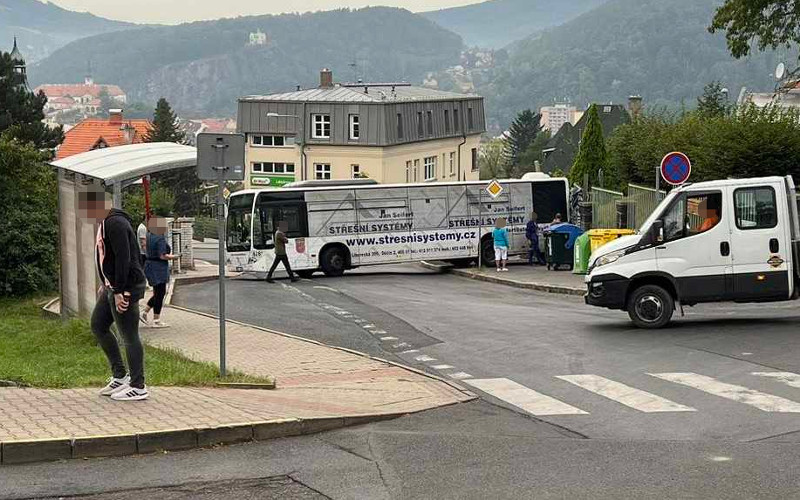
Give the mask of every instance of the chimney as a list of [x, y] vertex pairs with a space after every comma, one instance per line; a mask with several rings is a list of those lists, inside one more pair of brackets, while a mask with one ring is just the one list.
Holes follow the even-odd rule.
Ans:
[[128, 123], [123, 123], [120, 128], [123, 134], [126, 144], [132, 144], [134, 139], [136, 129]]
[[633, 119], [638, 118], [641, 114], [643, 106], [643, 98], [639, 95], [633, 95], [628, 97], [628, 109], [630, 114]]
[[109, 112], [109, 123], [116, 123], [121, 124], [123, 120], [123, 111], [124, 110], [116, 108], [118, 109], [110, 109]]
[[327, 68], [323, 68], [320, 72], [320, 88], [333, 88], [333, 78], [332, 71]]

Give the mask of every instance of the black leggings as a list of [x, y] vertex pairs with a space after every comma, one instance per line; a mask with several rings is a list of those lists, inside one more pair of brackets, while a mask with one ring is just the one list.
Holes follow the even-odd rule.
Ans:
[[91, 318], [91, 328], [97, 340], [107, 356], [114, 378], [123, 378], [126, 373], [126, 368], [123, 362], [117, 338], [110, 330], [110, 326], [115, 322], [118, 331], [124, 342], [131, 379], [130, 386], [138, 388], [143, 388], [145, 384], [144, 373], [144, 350], [138, 333], [139, 315], [139, 300], [131, 301], [127, 310], [120, 314], [116, 309], [112, 292], [103, 288], [99, 296]]
[[153, 309], [155, 315], [160, 315], [163, 305], [166, 293], [167, 283], [161, 283], [153, 286], [154, 295], [148, 300], [147, 305], [149, 308]]

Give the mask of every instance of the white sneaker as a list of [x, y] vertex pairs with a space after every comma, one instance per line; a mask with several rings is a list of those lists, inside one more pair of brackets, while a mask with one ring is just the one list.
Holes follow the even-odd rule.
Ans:
[[143, 311], [142, 311], [140, 315], [140, 321], [146, 326], [150, 326], [147, 316], [147, 313]]
[[502, 268], [501, 271], [503, 272], [507, 272], [510, 270], [507, 268]]
[[130, 380], [130, 376], [126, 375], [125, 377], [120, 379], [112, 377], [109, 380], [109, 381], [105, 387], [99, 391], [99, 394], [103, 396], [110, 396], [119, 390], [128, 387]]
[[499, 268], [495, 270], [497, 271], [495, 272], [500, 272], [503, 270]]
[[168, 324], [160, 320], [154, 320], [152, 326], [155, 328], [165, 328], [171, 326]]
[[135, 401], [144, 400], [149, 398], [149, 393], [146, 386], [142, 389], [131, 387], [126, 385], [124, 389], [118, 391], [111, 395], [111, 399], [118, 401]]

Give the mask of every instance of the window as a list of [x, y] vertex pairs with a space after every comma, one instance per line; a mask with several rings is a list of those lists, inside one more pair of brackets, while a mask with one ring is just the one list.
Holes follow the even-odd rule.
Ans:
[[433, 127], [433, 115], [432, 111], [427, 111], [427, 127], [428, 135], [433, 135], [434, 132]]
[[406, 164], [406, 183], [408, 183], [411, 181], [412, 163], [411, 161], [407, 161]]
[[351, 114], [349, 117], [349, 140], [360, 140], [360, 120], [359, 115], [355, 115]]
[[416, 159], [415, 161], [414, 159], [413, 178], [413, 182], [417, 182], [418, 180], [418, 172], [420, 164], [420, 160]]
[[312, 114], [312, 121], [313, 126], [312, 131], [312, 138], [317, 139], [330, 139], [331, 123], [330, 115], [326, 114]]
[[356, 164], [352, 164], [351, 167], [351, 172], [352, 178], [356, 179], [361, 177], [360, 165]]
[[424, 129], [423, 116], [422, 112], [418, 112], [417, 115], [417, 128], [418, 136], [420, 137], [424, 136]]
[[424, 158], [424, 178], [426, 181], [435, 180], [436, 178], [436, 156], [431, 156], [433, 157], [428, 157]]
[[308, 237], [307, 220], [307, 214], [303, 203], [289, 200], [277, 202], [270, 200], [262, 195], [256, 203], [255, 218], [253, 226], [253, 247], [257, 249], [270, 249], [274, 247], [273, 237], [279, 223], [284, 220], [288, 226], [286, 236], [290, 238]]
[[449, 134], [451, 129], [450, 124], [449, 114], [449, 110], [445, 109], [444, 112], [444, 125], [445, 133]]
[[777, 219], [776, 196], [773, 187], [764, 187], [746, 188], [738, 189], [734, 191], [736, 224], [739, 229], [745, 230], [773, 228], [777, 226]]
[[250, 137], [252, 146], [275, 147], [283, 147], [289, 145], [294, 145], [294, 137], [287, 137], [279, 135], [254, 135]]
[[331, 180], [331, 164], [315, 164], [315, 180]]
[[719, 224], [722, 212], [722, 193], [697, 194], [685, 195], [676, 200], [663, 217], [664, 231], [664, 241], [671, 241], [709, 231]]
[[454, 131], [458, 132], [460, 129], [459, 116], [458, 109], [454, 109], [453, 112], [453, 123]]
[[612, 111], [612, 107], [610, 106], [604, 106], [603, 112], [606, 113], [611, 113]]
[[404, 138], [404, 134], [403, 123], [402, 114], [398, 113], [397, 116], [397, 135], [398, 139], [402, 139]]
[[473, 111], [473, 108], [468, 108], [468, 117], [467, 115], [468, 123], [468, 128], [471, 132], [474, 128]]
[[477, 148], [472, 148], [471, 153], [471, 165], [472, 171], [477, 171], [479, 167], [478, 166], [478, 152]]
[[455, 152], [451, 152], [449, 155], [449, 172], [451, 176], [456, 174], [455, 173]]
[[295, 165], [292, 163], [284, 163], [262, 162], [254, 162], [252, 165], [252, 172], [257, 173], [295, 173]]

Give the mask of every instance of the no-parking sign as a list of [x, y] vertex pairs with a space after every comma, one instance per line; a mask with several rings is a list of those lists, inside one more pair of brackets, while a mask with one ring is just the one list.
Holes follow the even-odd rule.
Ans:
[[683, 184], [688, 180], [691, 173], [691, 162], [686, 154], [679, 152], [671, 152], [662, 159], [661, 166], [661, 177], [668, 183], [675, 186]]

